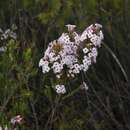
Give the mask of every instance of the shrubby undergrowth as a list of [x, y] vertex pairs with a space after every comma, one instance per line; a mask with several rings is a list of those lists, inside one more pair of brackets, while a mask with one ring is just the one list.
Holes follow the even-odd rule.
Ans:
[[[0, 27], [2, 31], [0, 29], [0, 34], [8, 34], [9, 38], [0, 41], [0, 121], [0, 127], [11, 129], [17, 128], [23, 130], [86, 130], [130, 130], [130, 102], [129, 104], [130, 96], [130, 85], [129, 81], [130, 73], [130, 59], [129, 57], [130, 47], [129, 43], [130, 39], [130, 1], [126, 0], [71, 0], [67, 1], [61, 0], [27, 0], [16, 1], [14, 0], [0, 0]], [[81, 75], [67, 81], [66, 94], [62, 95], [58, 95], [50, 86], [58, 80], [53, 80], [52, 74], [42, 74], [38, 66], [39, 60], [44, 54], [51, 40], [57, 39], [60, 35], [65, 30], [64, 25], [68, 24], [68, 23], [76, 25], [76, 29], [80, 31], [76, 33], [83, 32], [85, 27], [93, 23], [99, 23], [103, 26], [104, 42], [98, 52], [97, 64], [92, 64], [88, 70]], [[3, 35], [4, 39], [8, 35]], [[84, 86], [88, 90], [84, 91]], [[22, 118], [20, 125], [18, 122]], [[10, 28], [10, 31], [4, 31]], [[87, 52], [86, 48], [83, 52]], [[14, 122], [16, 122], [16, 127]]]

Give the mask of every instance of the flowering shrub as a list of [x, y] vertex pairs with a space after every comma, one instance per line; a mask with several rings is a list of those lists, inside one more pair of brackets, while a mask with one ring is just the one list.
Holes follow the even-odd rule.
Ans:
[[92, 63], [96, 63], [96, 59], [98, 54], [97, 48], [99, 48], [103, 39], [103, 34], [101, 28], [103, 27], [99, 24], [93, 24], [86, 28], [84, 32], [80, 35], [75, 31], [75, 25], [66, 25], [68, 29], [68, 31], [67, 33], [63, 33], [58, 39], [53, 41], [49, 43], [49, 45], [46, 51], [45, 52], [43, 59], [42, 57], [39, 63], [39, 66], [42, 67], [42, 71], [44, 74], [47, 73], [52, 73], [53, 77], [57, 79], [55, 88], [57, 93], [62, 94], [66, 93], [65, 84], [67, 81], [72, 79], [82, 72], [86, 72], [89, 68]]
[[17, 36], [15, 32], [15, 30], [18, 28], [14, 25], [11, 25], [13, 26], [9, 29], [6, 29], [5, 31], [0, 28], [0, 52], [4, 52], [6, 49], [6, 45], [8, 42], [6, 41], [12, 40], [10, 39], [16, 40]]
[[21, 123], [23, 119], [21, 116], [22, 115], [18, 115], [12, 118], [11, 119], [11, 123], [12, 125], [21, 124]]
[[4, 126], [0, 126], [0, 130], [18, 130], [17, 127], [22, 124], [23, 118], [21, 115], [18, 115], [16, 116], [12, 118], [11, 118], [10, 122], [10, 126], [6, 125]]

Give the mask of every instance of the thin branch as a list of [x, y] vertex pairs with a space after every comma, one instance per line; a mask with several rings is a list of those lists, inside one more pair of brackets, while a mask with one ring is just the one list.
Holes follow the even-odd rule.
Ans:
[[104, 42], [103, 45], [108, 52], [109, 52], [116, 62], [121, 70], [121, 71], [123, 74], [126, 81], [129, 82], [128, 77], [122, 65], [115, 54], [114, 53]]

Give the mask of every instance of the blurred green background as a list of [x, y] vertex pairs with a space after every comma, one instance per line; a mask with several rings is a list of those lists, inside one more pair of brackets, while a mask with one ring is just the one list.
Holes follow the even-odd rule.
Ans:
[[[24, 118], [23, 122], [19, 129], [24, 130], [129, 130], [130, 128], [130, 72], [130, 0], [0, 0], [0, 27], [3, 31], [9, 28], [17, 27], [14, 31], [17, 35], [17, 39], [14, 40], [10, 38], [4, 42], [0, 39], [0, 46], [6, 46], [7, 50], [4, 52], [0, 52], [0, 125], [11, 127], [10, 120], [12, 117], [18, 114], [22, 115]], [[96, 65], [93, 65], [86, 74], [89, 88], [87, 92], [83, 90], [77, 91], [61, 98], [58, 102], [56, 93], [47, 86], [50, 81], [50, 78], [43, 75], [40, 68], [38, 66], [39, 60], [42, 56], [49, 42], [59, 37], [65, 28], [64, 25], [69, 24], [73, 24], [77, 25], [77, 29], [80, 33], [89, 25], [97, 22], [103, 25], [104, 41], [102, 48], [99, 49], [99, 54]], [[69, 83], [74, 87], [77, 83]]]

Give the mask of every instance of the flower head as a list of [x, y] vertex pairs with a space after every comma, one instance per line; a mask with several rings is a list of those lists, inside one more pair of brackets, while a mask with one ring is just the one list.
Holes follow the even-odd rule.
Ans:
[[23, 119], [24, 118], [20, 115], [18, 115], [16, 116], [12, 118], [11, 117], [11, 122], [13, 125], [17, 124], [21, 124], [21, 123]]
[[66, 27], [68, 28], [68, 32], [73, 32], [76, 26], [76, 25], [67, 24]]
[[102, 26], [101, 25], [96, 23], [97, 24], [93, 24], [86, 28], [81, 35], [74, 31], [76, 25], [69, 25], [71, 24], [66, 25], [68, 28], [69, 33], [62, 33], [62, 34], [58, 39], [51, 42], [50, 42], [48, 47], [42, 59], [40, 60], [39, 65], [42, 69], [43, 73], [49, 73], [49, 72], [53, 73], [57, 79], [55, 82], [56, 83], [60, 81], [60, 83], [63, 85], [57, 85], [56, 84], [55, 89], [58, 94], [64, 94], [66, 91], [64, 83], [68, 80], [68, 81], [79, 76], [81, 72], [86, 72], [93, 63], [96, 63], [96, 61], [98, 54], [98, 49], [101, 45], [101, 43], [103, 39], [103, 34], [101, 30]]
[[65, 94], [66, 92], [65, 86], [63, 85], [56, 85], [55, 88], [57, 93], [60, 94]]

